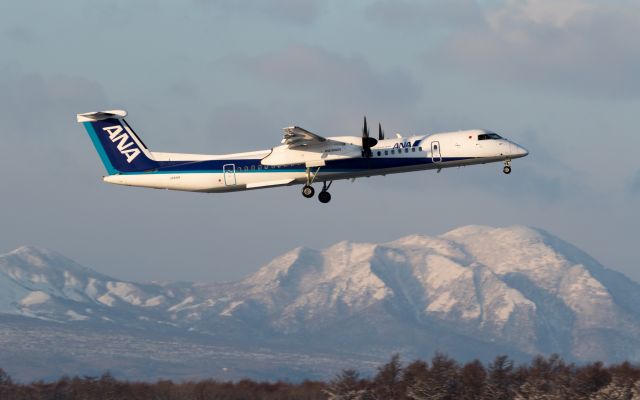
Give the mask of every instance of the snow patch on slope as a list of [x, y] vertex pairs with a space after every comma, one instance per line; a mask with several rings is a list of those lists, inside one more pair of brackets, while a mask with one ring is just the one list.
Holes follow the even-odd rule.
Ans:
[[40, 304], [44, 303], [50, 300], [51, 298], [47, 293], [40, 291], [33, 291], [28, 294], [20, 300], [20, 304], [24, 306], [28, 306]]
[[357, 332], [359, 320], [374, 324], [384, 320], [384, 331], [393, 331], [393, 324], [406, 324], [429, 335], [447, 333], [534, 354], [543, 351], [564, 351], [560, 346], [568, 346], [575, 357], [586, 359], [592, 354], [635, 354], [640, 358], [640, 321], [634, 308], [637, 301], [620, 302], [621, 297], [632, 299], [639, 286], [620, 275], [613, 276], [587, 255], [543, 231], [526, 227], [494, 228], [483, 226], [466, 226], [437, 237], [413, 234], [385, 244], [341, 242], [321, 251], [299, 247], [271, 261], [254, 274], [238, 282], [223, 284], [140, 284], [119, 281], [88, 270], [55, 253], [26, 247], [0, 257], [0, 312], [66, 322], [113, 321], [124, 327], [133, 320], [137, 328], [143, 324], [176, 326], [203, 332], [227, 326], [264, 332], [268, 335], [281, 333], [316, 332], [346, 325], [364, 341], [371, 332]]

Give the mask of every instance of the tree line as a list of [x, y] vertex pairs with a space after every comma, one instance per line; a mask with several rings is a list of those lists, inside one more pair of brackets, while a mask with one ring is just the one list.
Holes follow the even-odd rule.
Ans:
[[234, 382], [224, 382], [210, 379], [177, 383], [169, 380], [159, 380], [155, 382], [120, 381], [107, 372], [99, 377], [63, 377], [53, 382], [36, 381], [29, 383], [15, 383], [4, 370], [0, 369], [0, 399], [24, 400], [107, 400], [120, 399], [143, 400], [203, 400], [207, 399], [234, 400], [276, 400], [311, 400], [322, 399], [345, 400], [409, 400], [488, 399], [496, 400], [519, 399], [551, 400], [560, 399], [619, 400], [640, 400], [640, 367], [628, 362], [606, 366], [601, 362], [578, 365], [566, 362], [557, 355], [535, 357], [531, 362], [517, 365], [506, 356], [499, 356], [486, 365], [477, 360], [462, 364], [439, 352], [429, 361], [417, 360], [406, 364], [395, 354], [370, 377], [364, 377], [355, 369], [344, 369], [329, 381], [277, 382], [258, 382], [246, 379]]

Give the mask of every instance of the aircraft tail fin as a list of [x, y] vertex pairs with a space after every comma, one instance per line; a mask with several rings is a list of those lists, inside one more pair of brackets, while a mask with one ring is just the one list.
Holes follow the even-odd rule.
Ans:
[[77, 114], [77, 121], [83, 124], [91, 139], [109, 175], [121, 173], [142, 172], [152, 170], [158, 167], [158, 163], [154, 159], [151, 153], [123, 118], [128, 114], [123, 110], [108, 110], [104, 111]]

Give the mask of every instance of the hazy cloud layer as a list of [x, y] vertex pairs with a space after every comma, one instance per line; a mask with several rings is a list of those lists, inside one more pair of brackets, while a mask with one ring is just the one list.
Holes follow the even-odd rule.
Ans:
[[21, 26], [14, 26], [3, 30], [2, 33], [7, 39], [20, 43], [25, 44], [31, 44], [36, 43], [38, 39], [36, 34], [31, 30], [25, 27]]
[[[236, 64], [257, 79], [275, 84], [279, 90], [284, 91], [286, 95], [294, 98], [302, 93], [309, 95], [319, 101], [331, 102], [326, 105], [336, 112], [342, 110], [367, 110], [373, 112], [391, 108], [400, 109], [414, 106], [421, 96], [421, 84], [413, 78], [409, 72], [400, 68], [382, 71], [375, 71], [364, 58], [357, 56], [346, 56], [313, 45], [296, 44], [254, 57], [240, 57], [236, 59]], [[355, 115], [362, 114], [358, 111]]]
[[635, 38], [640, 37], [640, 6], [627, 3], [589, 2], [582, 0], [559, 2], [548, 0], [528, 0], [524, 1], [507, 1], [493, 7], [478, 9], [477, 24], [459, 25], [457, 30], [437, 49], [426, 54], [426, 64], [443, 68], [454, 68], [466, 73], [501, 81], [506, 80], [519, 85], [536, 87], [540, 90], [561, 90], [582, 95], [593, 95], [615, 98], [640, 97], [640, 81], [634, 78], [640, 68], [640, 49]]
[[303, 25], [313, 23], [320, 15], [327, 0], [307, 0], [303, 1], [295, 0], [272, 0], [268, 1], [256, 0], [238, 0], [234, 1], [216, 0], [197, 0], [201, 5], [205, 6], [218, 13], [234, 16], [250, 15], [260, 17], [272, 18], [279, 21], [284, 22]]
[[392, 0], [380, 0], [369, 4], [365, 9], [365, 16], [374, 21], [381, 27], [385, 27], [402, 30], [414, 28], [420, 28], [424, 30], [431, 30], [440, 28], [461, 27], [476, 24], [481, 20], [482, 10], [476, 1], [472, 0], [430, 1]]
[[630, 193], [634, 196], [640, 196], [640, 170], [638, 170], [633, 177], [629, 186]]
[[0, 118], [3, 122], [0, 130], [5, 137], [19, 137], [26, 140], [51, 141], [53, 135], [59, 136], [60, 130], [74, 125], [76, 111], [89, 104], [96, 106], [103, 106], [107, 104], [104, 91], [99, 83], [84, 78], [58, 75], [44, 77], [40, 74], [33, 73], [29, 74], [6, 74], [0, 78]]
[[[0, 40], [4, 56], [0, 60], [0, 154], [3, 206], [0, 210], [2, 252], [25, 243], [53, 248], [101, 271], [127, 279], [233, 279], [256, 270], [260, 264], [299, 244], [319, 249], [340, 240], [383, 241], [414, 233], [437, 234], [467, 223], [540, 226], [588, 250], [602, 262], [638, 277], [636, 245], [640, 214], [630, 206], [629, 193], [640, 193], [640, 174], [634, 149], [640, 146], [640, 136], [636, 135], [638, 100], [638, 6], [633, 2], [537, 1], [512, 2], [436, 1], [299, 2], [242, 0], [238, 2], [196, 1], [190, 3], [109, 1], [94, 4], [73, 0], [42, 5], [42, 12], [34, 14], [30, 3], [10, 2], [0, 5]], [[388, 135], [474, 128], [491, 128], [529, 148], [530, 156], [513, 162], [514, 173], [505, 177], [499, 164], [388, 176], [333, 183], [333, 201], [322, 208], [316, 199], [302, 199], [298, 187], [213, 195], [148, 190], [107, 185], [100, 180], [105, 171], [85, 132], [75, 121], [75, 113], [118, 107], [129, 110], [129, 122], [153, 150], [220, 153], [269, 148], [281, 142], [281, 128], [295, 123], [323, 135], [359, 134], [364, 113], [373, 126], [381, 120]]]

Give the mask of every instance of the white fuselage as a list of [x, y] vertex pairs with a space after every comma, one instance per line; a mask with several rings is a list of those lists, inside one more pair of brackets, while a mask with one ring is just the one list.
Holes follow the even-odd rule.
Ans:
[[380, 140], [372, 149], [372, 155], [369, 159], [363, 156], [360, 136], [330, 137], [320, 146], [292, 148], [284, 144], [268, 150], [222, 155], [204, 155], [154, 152], [150, 154], [163, 166], [155, 170], [132, 173], [120, 173], [104, 177], [104, 181], [115, 184], [163, 189], [204, 192], [223, 192], [308, 183], [311, 177], [313, 181], [320, 182], [422, 170], [437, 169], [493, 162], [507, 161], [527, 155], [527, 151], [518, 145], [505, 139], [478, 140], [479, 136], [487, 131], [471, 130]]

